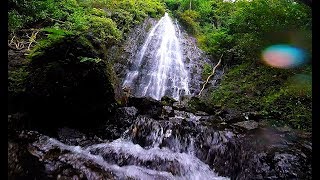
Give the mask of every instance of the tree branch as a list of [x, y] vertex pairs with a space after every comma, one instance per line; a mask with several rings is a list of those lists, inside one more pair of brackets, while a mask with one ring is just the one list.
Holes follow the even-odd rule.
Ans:
[[199, 97], [201, 94], [208, 82], [211, 77], [212, 76], [213, 76], [217, 67], [221, 64], [221, 59], [222, 61], [223, 54], [222, 54], [219, 61], [214, 67], [211, 74], [209, 75], [206, 81], [203, 85], [203, 86], [198, 95]]
[[49, 20], [58, 22], [64, 24], [65, 24], [65, 22], [52, 18], [48, 18]]

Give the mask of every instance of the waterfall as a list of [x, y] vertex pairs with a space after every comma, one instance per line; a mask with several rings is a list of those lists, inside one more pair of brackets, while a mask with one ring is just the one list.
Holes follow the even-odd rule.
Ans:
[[189, 87], [188, 88], [189, 76], [187, 71], [185, 68], [182, 56], [179, 39], [178, 37], [180, 33], [178, 27], [176, 28], [168, 14], [166, 13], [151, 30], [146, 39], [142, 47], [131, 65], [122, 86], [125, 87], [130, 88], [132, 94], [138, 97], [149, 96], [155, 99], [159, 100], [166, 95], [178, 100], [180, 96], [190, 94]]

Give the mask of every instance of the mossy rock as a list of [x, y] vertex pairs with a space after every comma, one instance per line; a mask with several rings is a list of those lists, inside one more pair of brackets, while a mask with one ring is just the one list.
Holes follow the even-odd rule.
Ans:
[[210, 114], [215, 114], [215, 109], [217, 108], [213, 105], [206, 102], [202, 99], [198, 98], [200, 97], [193, 96], [193, 98], [192, 96], [188, 102], [188, 105], [187, 110], [188, 110], [195, 113], [197, 111], [202, 111], [206, 112]]
[[106, 60], [102, 60], [103, 56], [95, 51], [90, 47], [82, 44], [77, 37], [68, 37], [63, 40], [43, 50], [42, 54], [33, 57], [29, 67], [30, 74], [27, 79], [26, 92], [29, 98], [27, 105], [32, 121], [32, 126], [41, 127], [58, 127], [66, 125], [73, 127], [94, 127], [99, 126], [107, 120], [116, 104], [114, 97], [114, 91], [110, 74], [108, 66], [110, 66]]
[[161, 98], [161, 102], [163, 106], [172, 106], [174, 102], [178, 102], [176, 100], [171, 97], [167, 96], [164, 96]]

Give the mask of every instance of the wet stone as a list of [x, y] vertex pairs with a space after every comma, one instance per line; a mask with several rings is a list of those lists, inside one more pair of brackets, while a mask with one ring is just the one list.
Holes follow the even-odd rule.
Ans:
[[172, 107], [170, 106], [163, 106], [163, 110], [162, 115], [168, 117], [173, 117], [174, 116], [174, 112]]
[[209, 114], [205, 112], [201, 111], [197, 111], [195, 114], [199, 116], [208, 116]]
[[130, 107], [121, 107], [117, 109], [116, 110], [115, 117], [116, 121], [121, 123], [122, 124], [131, 125], [134, 120], [135, 119], [138, 112], [138, 109], [132, 106]]
[[245, 129], [250, 130], [258, 128], [258, 123], [252, 120], [248, 120], [250, 121], [245, 121], [234, 123], [235, 126], [238, 126]]

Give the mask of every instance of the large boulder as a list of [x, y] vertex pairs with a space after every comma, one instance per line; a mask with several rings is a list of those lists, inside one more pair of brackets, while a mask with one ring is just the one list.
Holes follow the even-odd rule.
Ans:
[[126, 129], [131, 126], [131, 125], [136, 118], [138, 114], [138, 109], [132, 106], [130, 107], [120, 107], [115, 110], [115, 112], [112, 123], [107, 123], [106, 126], [104, 133], [110, 138], [112, 139], [116, 139], [119, 138]]
[[8, 136], [9, 140], [8, 141], [8, 179], [12, 180], [17, 179], [50, 179], [44, 173], [44, 169], [45, 169], [44, 165], [39, 162], [38, 158], [34, 156], [28, 151], [28, 144], [34, 141], [39, 137], [36, 133], [30, 132], [24, 132], [20, 133], [18, 132], [11, 132]]
[[137, 108], [138, 109], [138, 113], [143, 115], [147, 115], [147, 116], [156, 118], [161, 116], [162, 110], [162, 106], [163, 106], [161, 102], [149, 97], [130, 97], [129, 99], [128, 106], [133, 106]]
[[29, 68], [30, 74], [27, 79], [26, 92], [28, 96], [27, 110], [30, 114], [31, 122], [31, 127], [60, 127], [65, 125], [73, 127], [96, 127], [101, 125], [110, 115], [115, 105], [113, 84], [114, 80], [110, 63], [106, 60], [103, 60], [104, 57], [90, 46], [86, 45], [76, 37], [63, 38], [63, 40], [43, 49], [39, 48], [33, 55]]

